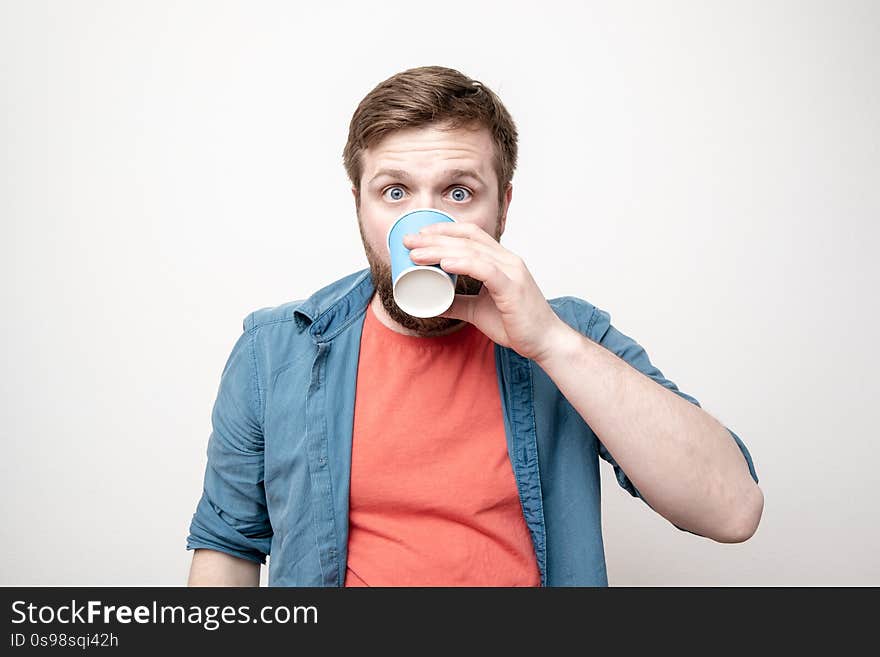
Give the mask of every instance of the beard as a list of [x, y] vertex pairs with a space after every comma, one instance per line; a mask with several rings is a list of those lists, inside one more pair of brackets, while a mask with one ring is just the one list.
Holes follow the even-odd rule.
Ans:
[[[382, 259], [370, 245], [364, 234], [363, 227], [358, 212], [358, 224], [367, 259], [369, 264], [373, 285], [382, 305], [392, 320], [401, 326], [422, 336], [439, 335], [466, 323], [460, 319], [441, 317], [419, 318], [405, 312], [396, 303], [393, 296], [393, 285], [390, 263]], [[478, 295], [483, 284], [481, 281], [465, 274], [458, 274], [455, 286], [455, 294]], [[500, 235], [496, 234], [500, 224], [500, 215], [496, 220], [494, 239], [499, 241]]]

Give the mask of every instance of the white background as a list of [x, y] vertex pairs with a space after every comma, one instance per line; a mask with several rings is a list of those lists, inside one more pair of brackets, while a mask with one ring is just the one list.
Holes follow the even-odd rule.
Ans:
[[211, 407], [225, 360], [249, 311], [301, 297], [366, 264], [341, 157], [351, 113], [369, 89], [401, 69], [430, 64], [453, 67], [495, 89], [520, 130], [520, 161], [503, 245], [523, 257], [546, 296], [577, 295], [611, 312], [613, 324], [642, 344], [661, 371], [739, 435], [751, 450], [765, 496], [762, 526], [748, 543], [725, 545], [681, 532], [617, 485], [610, 465], [602, 461], [605, 552], [611, 585], [879, 585], [880, 581], [878, 510], [878, 219], [880, 215], [880, 5], [873, 2], [357, 2], [0, 2], [2, 289], [2, 585], [179, 585], [185, 582], [191, 555], [184, 542], [202, 486]]

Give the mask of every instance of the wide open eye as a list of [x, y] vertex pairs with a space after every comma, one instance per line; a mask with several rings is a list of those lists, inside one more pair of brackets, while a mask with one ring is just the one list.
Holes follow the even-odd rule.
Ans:
[[453, 200], [460, 202], [468, 199], [473, 194], [467, 188], [461, 187], [454, 187], [451, 193]]
[[[385, 189], [382, 194], [384, 198], [395, 201], [398, 201], [402, 199], [404, 195], [403, 188], [399, 186], [392, 186]], [[389, 198], [388, 193], [391, 192], [398, 192], [393, 194]]]

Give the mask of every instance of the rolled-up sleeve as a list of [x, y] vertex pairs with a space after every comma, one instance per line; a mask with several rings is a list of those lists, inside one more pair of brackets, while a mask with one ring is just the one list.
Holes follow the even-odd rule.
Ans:
[[[686, 400], [698, 406], [701, 404], [692, 396], [680, 390], [674, 382], [665, 377], [661, 371], [652, 363], [645, 349], [633, 339], [620, 331], [611, 324], [610, 315], [607, 311], [594, 307], [588, 326], [588, 336], [595, 341], [658, 383], [671, 390]], [[653, 509], [649, 502], [644, 498], [601, 441], [597, 439], [597, 446], [600, 457], [612, 465], [619, 485], [633, 496], [640, 499]], [[751, 454], [742, 439], [729, 428], [725, 427], [742, 454], [751, 476], [756, 483], [759, 481]], [[672, 524], [677, 528], [688, 533], [697, 534], [677, 525]]]
[[254, 330], [245, 330], [235, 344], [223, 370], [212, 414], [212, 427], [207, 446], [207, 462], [202, 493], [191, 521], [185, 549], [206, 548], [220, 551], [263, 564], [269, 552], [273, 534], [267, 511], [264, 481], [264, 443], [260, 417], [261, 399], [256, 368]]

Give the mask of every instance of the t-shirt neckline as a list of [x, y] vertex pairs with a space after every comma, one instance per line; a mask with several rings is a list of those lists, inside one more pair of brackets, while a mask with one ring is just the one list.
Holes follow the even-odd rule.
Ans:
[[465, 325], [452, 333], [438, 336], [421, 336], [402, 334], [386, 326], [378, 317], [371, 301], [368, 305], [366, 321], [370, 323], [372, 331], [381, 335], [381, 340], [407, 347], [416, 347], [428, 349], [434, 349], [457, 346], [469, 341], [474, 338], [476, 334], [483, 335], [475, 325], [464, 321]]

